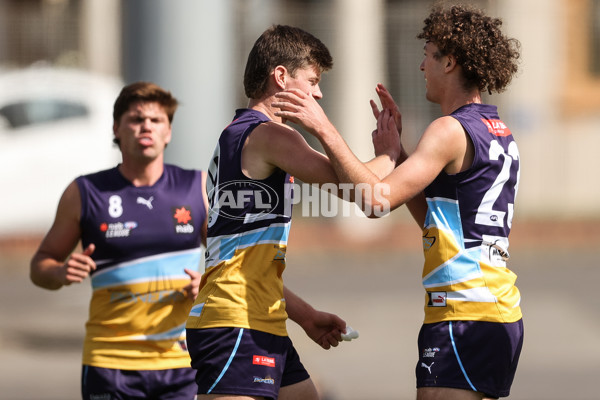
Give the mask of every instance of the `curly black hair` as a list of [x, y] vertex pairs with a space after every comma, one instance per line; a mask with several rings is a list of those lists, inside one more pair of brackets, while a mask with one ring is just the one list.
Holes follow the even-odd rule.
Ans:
[[502, 23], [501, 19], [486, 16], [482, 11], [463, 5], [455, 5], [445, 9], [442, 5], [435, 5], [430, 14], [424, 21], [425, 25], [422, 32], [416, 37], [431, 42], [437, 46], [441, 56], [452, 54], [464, 71], [466, 88], [476, 86], [481, 91], [487, 91], [490, 95], [493, 91], [500, 92], [504, 91], [517, 71], [521, 45], [518, 40], [504, 36], [500, 29]]

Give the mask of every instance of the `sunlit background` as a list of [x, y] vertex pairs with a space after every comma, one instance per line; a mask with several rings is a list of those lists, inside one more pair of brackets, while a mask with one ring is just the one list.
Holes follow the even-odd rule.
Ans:
[[[430, 121], [441, 114], [438, 107], [425, 101], [423, 76], [419, 70], [424, 43], [416, 39], [433, 1], [423, 0], [0, 0], [0, 243], [0, 273], [4, 274], [0, 338], [0, 358], [34, 363], [41, 350], [46, 369], [66, 364], [68, 389], [33, 390], [26, 372], [2, 361], [0, 392], [10, 383], [14, 399], [77, 398], [80, 342], [90, 288], [66, 288], [58, 294], [34, 288], [26, 279], [29, 258], [41, 235], [50, 227], [61, 192], [76, 176], [116, 165], [121, 157], [112, 143], [112, 105], [122, 85], [139, 80], [152, 80], [172, 92], [181, 102], [173, 123], [174, 138], [167, 151], [167, 161], [184, 167], [206, 169], [220, 131], [230, 122], [235, 109], [247, 106], [241, 82], [247, 55], [256, 38], [273, 23], [299, 26], [319, 37], [331, 50], [335, 67], [323, 76], [321, 105], [355, 152], [364, 161], [372, 156], [370, 133], [375, 126], [369, 105], [377, 82], [387, 85], [403, 112], [403, 143], [411, 150]], [[520, 70], [505, 93], [484, 96], [484, 100], [499, 106], [500, 115], [517, 139], [523, 167], [515, 212], [513, 256], [521, 265], [519, 285], [526, 296], [531, 283], [531, 319], [531, 345], [522, 362], [525, 377], [516, 383], [515, 399], [593, 399], [592, 384], [579, 375], [594, 377], [600, 370], [598, 335], [600, 304], [585, 287], [600, 277], [593, 252], [600, 234], [596, 224], [600, 217], [600, 0], [482, 0], [469, 2], [502, 19], [504, 32], [522, 43]], [[288, 272], [300, 294], [310, 294], [323, 307], [382, 332], [392, 323], [399, 339], [397, 361], [381, 361], [387, 351], [373, 347], [385, 340], [371, 337], [366, 326], [359, 341], [346, 346], [369, 346], [356, 354], [319, 352], [307, 344], [306, 363], [319, 372], [317, 378], [330, 399], [412, 399], [416, 335], [421, 317], [419, 232], [404, 209], [381, 221], [299, 215], [291, 232]], [[339, 272], [351, 269], [361, 281], [361, 298], [338, 287]], [[411, 266], [388, 271], [384, 266], [409, 258]], [[15, 310], [11, 306], [26, 297], [35, 303]], [[375, 322], [363, 319], [389, 310], [393, 313]], [[557, 342], [565, 346], [560, 355], [550, 357]], [[384, 292], [380, 284], [403, 281]], [[350, 368], [346, 371], [334, 370], [326, 362]], [[585, 367], [579, 369], [574, 352], [578, 352]], [[558, 323], [561, 335], [548, 339]], [[55, 357], [45, 352], [49, 346], [57, 349]], [[321, 148], [310, 136], [306, 138], [314, 147]], [[25, 349], [11, 354], [17, 343]]]

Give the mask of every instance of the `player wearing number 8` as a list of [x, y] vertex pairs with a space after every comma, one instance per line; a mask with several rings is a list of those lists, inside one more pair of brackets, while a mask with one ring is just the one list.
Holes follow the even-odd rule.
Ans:
[[[425, 20], [425, 25], [418, 38], [425, 40], [424, 58], [420, 68], [426, 80], [426, 99], [440, 105], [443, 115], [427, 127], [413, 153], [409, 156], [401, 146], [399, 138], [402, 129], [400, 112], [389, 92], [382, 84], [376, 88], [383, 110], [370, 103], [378, 123], [372, 139], [376, 147], [384, 143], [397, 148], [397, 168], [381, 180], [362, 165], [313, 99], [296, 91], [289, 90], [278, 94], [277, 115], [302, 125], [322, 143], [341, 182], [372, 185], [389, 184], [390, 190], [385, 199], [393, 209], [405, 204], [423, 231], [424, 266], [422, 279], [425, 290], [425, 320], [419, 336], [419, 360], [417, 364], [417, 399], [480, 399], [508, 396], [516, 369], [523, 339], [519, 291], [515, 285], [516, 275], [507, 268], [509, 235], [520, 174], [520, 159], [518, 149], [511, 132], [498, 115], [496, 106], [482, 103], [481, 91], [498, 92], [504, 90], [517, 70], [520, 43], [504, 36], [500, 30], [501, 20], [484, 15], [481, 11], [461, 6], [446, 8], [436, 6]], [[378, 199], [364, 195], [362, 203], [365, 211], [378, 206]]]
[[195, 371], [191, 368], [184, 327], [189, 311], [198, 292], [201, 274], [198, 270], [202, 253], [201, 244], [206, 244], [207, 217], [206, 172], [187, 169], [164, 163], [164, 151], [172, 137], [172, 123], [178, 103], [171, 93], [151, 82], [134, 82], [122, 88], [113, 108], [113, 138], [122, 156], [122, 162], [113, 168], [79, 176], [68, 185], [58, 204], [55, 221], [31, 260], [31, 281], [42, 288], [54, 290], [89, 279], [92, 290], [82, 358], [81, 399], [192, 399], [196, 394]]

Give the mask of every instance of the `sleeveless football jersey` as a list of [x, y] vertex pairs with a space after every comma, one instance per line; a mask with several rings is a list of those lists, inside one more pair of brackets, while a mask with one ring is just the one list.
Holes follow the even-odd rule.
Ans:
[[279, 169], [263, 181], [250, 179], [242, 173], [241, 164], [242, 149], [247, 137], [259, 124], [270, 121], [263, 113], [250, 109], [237, 110], [233, 122], [222, 132], [209, 167], [207, 189], [209, 200], [208, 234], [205, 267], [199, 294], [189, 316], [186, 328], [240, 327], [254, 329], [281, 336], [287, 336], [285, 303], [282, 276], [285, 266], [285, 257], [291, 220], [290, 202], [292, 177]]
[[182, 289], [191, 281], [184, 268], [198, 270], [201, 259], [201, 233], [206, 214], [202, 193], [201, 171], [183, 169], [165, 164], [164, 174], [153, 186], [135, 187], [115, 168], [76, 178], [81, 195], [82, 208], [81, 223], [83, 249], [93, 242], [97, 246], [92, 256], [98, 267], [91, 275], [92, 293], [83, 352], [83, 364], [98, 367], [131, 370], [149, 370], [190, 367], [190, 360], [185, 344], [185, 324], [192, 302], [186, 298]]
[[520, 295], [515, 283], [516, 275], [507, 268], [509, 235], [519, 180], [520, 162], [518, 148], [508, 127], [500, 120], [495, 106], [482, 104], [472, 104], [461, 107], [450, 115], [461, 123], [474, 145], [474, 159], [470, 169], [451, 176], [443, 172], [425, 189], [428, 209], [423, 231], [423, 244], [425, 259], [422, 281], [426, 291], [425, 324], [449, 320], [474, 320], [496, 322], [515, 322], [521, 318]]

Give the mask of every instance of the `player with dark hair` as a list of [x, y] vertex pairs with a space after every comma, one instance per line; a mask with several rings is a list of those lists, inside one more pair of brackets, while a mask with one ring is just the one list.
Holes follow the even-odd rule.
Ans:
[[[198, 170], [187, 170], [164, 163], [164, 150], [171, 139], [171, 125], [178, 101], [167, 91], [150, 82], [137, 82], [124, 87], [115, 102], [113, 133], [122, 155], [122, 162], [114, 168], [76, 178], [66, 189], [60, 200], [54, 222], [31, 260], [31, 280], [40, 287], [53, 290], [91, 278], [92, 293], [83, 351], [82, 394], [83, 399], [194, 399], [197, 389], [185, 341], [185, 323], [198, 289], [201, 274], [198, 270], [201, 254], [201, 244], [205, 244], [208, 206], [205, 188], [206, 174]], [[80, 241], [82, 250], [74, 250]]]
[[[327, 157], [310, 147], [298, 131], [284, 124], [282, 119], [275, 116], [274, 94], [291, 87], [318, 100], [322, 97], [319, 85], [322, 73], [332, 67], [332, 58], [326, 46], [311, 34], [299, 28], [277, 25], [266, 30], [257, 40], [249, 55], [244, 78], [244, 87], [249, 99], [248, 107], [237, 110], [233, 120], [221, 134], [209, 168], [208, 190], [210, 203], [205, 271], [197, 298], [187, 323], [187, 336], [192, 365], [198, 372], [199, 399], [248, 399], [313, 400], [319, 398], [316, 389], [287, 334], [286, 321], [288, 317], [298, 323], [312, 339], [326, 349], [337, 345], [346, 329], [346, 323], [335, 315], [315, 310], [284, 287], [283, 278], [291, 219], [291, 183], [295, 177], [306, 183], [320, 184], [339, 181]], [[389, 173], [395, 164], [384, 156], [373, 159], [370, 167], [378, 167]]]
[[[276, 94], [279, 100], [273, 105], [281, 109], [275, 115], [301, 124], [322, 143], [341, 181], [371, 186], [386, 185], [390, 188], [383, 200], [394, 209], [405, 204], [423, 231], [423, 247], [425, 258], [422, 280], [425, 291], [425, 319], [418, 338], [419, 360], [417, 364], [417, 399], [482, 399], [508, 396], [515, 373], [523, 341], [523, 329], [519, 290], [515, 287], [516, 275], [507, 267], [509, 237], [520, 174], [520, 158], [518, 148], [511, 132], [498, 115], [496, 106], [482, 103], [481, 91], [498, 92], [504, 90], [517, 70], [520, 43], [503, 35], [500, 29], [501, 21], [469, 7], [453, 6], [449, 8], [436, 7], [426, 19], [424, 30], [417, 36], [425, 40], [424, 59], [420, 67], [426, 79], [426, 99], [439, 105], [444, 115], [431, 123], [424, 132], [414, 152], [409, 157], [400, 144], [401, 120], [399, 111], [388, 91], [380, 84], [376, 89], [383, 107], [382, 111], [372, 102], [373, 111], [378, 120], [378, 129], [373, 135], [374, 144], [396, 137], [395, 150], [388, 153], [399, 163], [391, 174], [381, 179], [367, 169], [355, 156], [310, 94], [292, 89]], [[367, 190], [362, 203], [367, 211], [382, 203]]]

